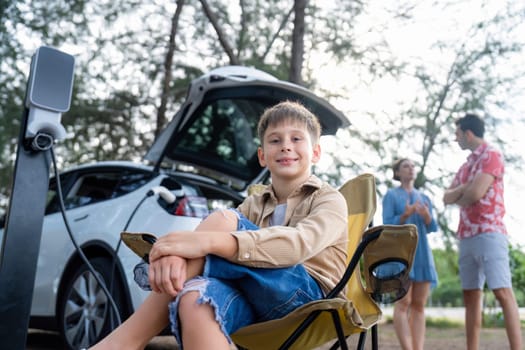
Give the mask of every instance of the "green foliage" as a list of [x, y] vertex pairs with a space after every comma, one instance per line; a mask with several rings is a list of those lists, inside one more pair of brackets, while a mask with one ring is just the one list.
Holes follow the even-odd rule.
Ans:
[[521, 245], [515, 246], [510, 245], [509, 248], [510, 259], [510, 263], [512, 274], [512, 281], [515, 294], [519, 305], [525, 305], [525, 256], [524, 249]]
[[[460, 328], [464, 327], [464, 323], [459, 321], [454, 320], [444, 317], [426, 317], [426, 319], [425, 317], [426, 327], [430, 327], [440, 329], [449, 329]], [[386, 317], [386, 322], [392, 324], [393, 324], [393, 318], [389, 316]]]
[[437, 328], [442, 329], [457, 328], [462, 327], [464, 326], [463, 322], [459, 322], [448, 318], [443, 318], [427, 317], [426, 320], [426, 326], [429, 327]]
[[436, 305], [446, 307], [458, 307], [463, 306], [463, 299], [461, 285], [459, 277], [448, 276], [440, 277], [439, 282], [439, 286], [434, 289], [431, 296], [433, 305]]
[[436, 268], [439, 280], [438, 286], [432, 291], [431, 295], [432, 305], [436, 306], [451, 307], [458, 307], [463, 305], [463, 299], [461, 286], [458, 271], [457, 252], [452, 249], [434, 249], [433, 254]]

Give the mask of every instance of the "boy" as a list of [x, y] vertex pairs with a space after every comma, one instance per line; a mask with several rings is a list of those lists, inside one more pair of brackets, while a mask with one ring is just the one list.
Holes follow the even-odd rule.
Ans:
[[230, 335], [245, 325], [281, 317], [303, 304], [323, 297], [339, 280], [346, 268], [347, 232], [347, 209], [345, 199], [338, 191], [311, 174], [311, 166], [320, 160], [320, 125], [316, 117], [299, 103], [286, 101], [266, 110], [259, 121], [258, 130], [261, 146], [258, 150], [259, 163], [270, 170], [271, 184], [262, 193], [250, 196], [235, 210], [216, 211], [209, 216], [193, 231], [176, 231], [160, 237], [150, 252], [149, 282], [153, 291], [132, 316], [92, 349], [142, 349], [169, 323], [178, 343], [186, 349], [230, 349]]

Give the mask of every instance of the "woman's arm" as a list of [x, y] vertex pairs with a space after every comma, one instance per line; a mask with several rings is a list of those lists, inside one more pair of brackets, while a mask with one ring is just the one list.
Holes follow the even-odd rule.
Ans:
[[388, 190], [383, 198], [382, 205], [383, 210], [382, 213], [383, 220], [383, 224], [391, 224], [396, 225], [403, 224], [409, 216], [402, 217], [402, 214], [397, 215], [395, 210], [397, 197], [392, 190]]

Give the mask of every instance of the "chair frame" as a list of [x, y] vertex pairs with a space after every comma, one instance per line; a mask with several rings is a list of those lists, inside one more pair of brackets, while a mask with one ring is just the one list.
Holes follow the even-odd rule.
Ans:
[[[318, 310], [313, 312], [306, 318], [303, 321], [278, 349], [281, 350], [289, 349], [301, 335], [319, 315], [322, 311], [327, 311], [331, 313], [334, 326], [337, 333], [338, 339], [330, 349], [336, 349], [340, 347], [344, 350], [349, 350], [346, 341], [347, 338], [342, 330], [340, 318], [337, 310]], [[330, 299], [338, 295], [346, 285], [357, 267], [365, 249], [372, 242], [379, 238], [383, 230], [380, 226], [376, 229], [372, 227], [372, 232], [363, 235], [363, 237], [351, 259], [341, 279], [338, 283], [327, 295], [324, 299]], [[372, 339], [372, 349], [378, 350], [377, 323], [371, 327]], [[358, 349], [363, 350], [366, 339], [366, 331], [360, 333]]]
[[[401, 286], [406, 287], [407, 277], [413, 261], [415, 247], [413, 239], [415, 235], [417, 246], [417, 231], [414, 225], [386, 225], [372, 226], [372, 220], [376, 206], [375, 178], [370, 174], [362, 174], [350, 180], [340, 188], [349, 206], [348, 216], [358, 215], [356, 221], [349, 222], [352, 228], [353, 235], [349, 239], [349, 254], [344, 273], [332, 290], [317, 305], [322, 305], [327, 302], [328, 307], [322, 308], [316, 307], [316, 302], [312, 302], [312, 310], [304, 313], [294, 325], [279, 335], [279, 342], [273, 341], [272, 347], [281, 350], [297, 348], [301, 338], [314, 322], [319, 322], [324, 326], [332, 325], [330, 338], [325, 338], [326, 333], [320, 337], [324, 341], [335, 341], [330, 350], [340, 349], [348, 350], [347, 338], [354, 333], [359, 333], [357, 350], [363, 350], [365, 346], [367, 333], [371, 332], [371, 345], [373, 350], [378, 350], [378, 323], [381, 317], [381, 308], [373, 296], [375, 292], [378, 296], [400, 290], [395, 282], [405, 283]], [[395, 276], [382, 278], [378, 281], [373, 272], [373, 264], [387, 262], [396, 256], [400, 256], [407, 268], [399, 279]], [[262, 326], [264, 330], [261, 334], [256, 330], [257, 324], [241, 329], [244, 333], [238, 336], [246, 338], [235, 343], [239, 349], [244, 350], [252, 348], [262, 349], [261, 344], [248, 341], [250, 334], [258, 337], [266, 332], [271, 337], [268, 324]], [[341, 295], [346, 288], [350, 288], [345, 293], [345, 298], [351, 303], [347, 305], [357, 313], [357, 320], [347, 314], [338, 303], [342, 300]], [[395, 244], [402, 244], [407, 249], [402, 249], [392, 255], [390, 249], [392, 242], [400, 242]], [[361, 277], [360, 263], [362, 259], [365, 270], [366, 288]], [[405, 294], [400, 293], [388, 302], [393, 302]], [[332, 300], [339, 306], [333, 307], [329, 306]], [[399, 241], [400, 234], [404, 235], [403, 240]], [[356, 327], [348, 329], [349, 323]], [[343, 320], [342, 316], [353, 318]], [[348, 202], [349, 198], [353, 198], [353, 202]], [[410, 230], [404, 226], [413, 226]], [[313, 334], [309, 332], [306, 339]], [[367, 216], [359, 217], [360, 213]], [[354, 300], [358, 303], [351, 305]], [[289, 319], [285, 317], [281, 321]], [[363, 315], [363, 319], [358, 318]]]

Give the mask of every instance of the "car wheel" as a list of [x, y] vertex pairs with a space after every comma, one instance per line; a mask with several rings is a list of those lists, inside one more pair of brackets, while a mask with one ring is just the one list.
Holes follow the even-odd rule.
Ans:
[[[81, 264], [73, 270], [64, 286], [58, 305], [59, 330], [67, 349], [74, 349], [86, 348], [95, 343], [107, 334], [118, 325], [114, 312], [108, 298], [92, 273], [85, 264]], [[105, 282], [108, 289], [110, 279], [117, 282], [118, 278], [110, 277], [112, 264], [110, 259], [101, 257], [91, 258], [90, 262], [99, 277]], [[120, 315], [124, 314], [124, 307], [123, 299], [118, 291], [122, 290], [120, 285], [114, 285], [112, 289], [112, 297], [119, 310]]]

